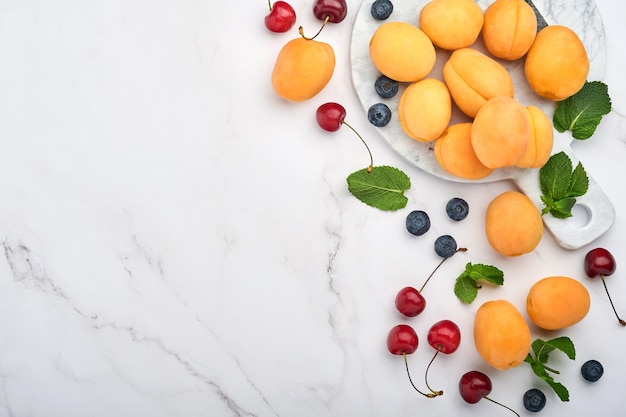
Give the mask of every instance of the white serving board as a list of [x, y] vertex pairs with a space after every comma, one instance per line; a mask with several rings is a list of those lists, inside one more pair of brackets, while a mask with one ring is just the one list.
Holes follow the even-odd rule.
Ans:
[[[394, 114], [389, 125], [378, 129], [380, 133], [393, 149], [418, 168], [440, 178], [460, 182], [490, 182], [502, 180], [512, 180], [533, 202], [539, 209], [543, 208], [539, 183], [539, 169], [504, 168], [498, 169], [487, 177], [476, 181], [463, 180], [448, 173], [439, 166], [433, 154], [434, 143], [423, 143], [413, 140], [404, 133], [396, 116], [399, 98], [407, 84], [401, 84], [399, 92], [393, 99], [383, 99], [377, 95], [374, 88], [374, 81], [380, 74], [373, 65], [369, 56], [369, 42], [374, 32], [382, 23], [371, 16], [371, 0], [363, 0], [354, 23], [351, 42], [351, 67], [353, 83], [360, 101], [365, 109], [378, 102], [385, 102]], [[589, 81], [602, 80], [605, 71], [606, 55], [605, 35], [601, 15], [592, 0], [537, 0], [533, 3], [548, 23], [568, 26], [576, 32], [584, 44], [590, 59]], [[615, 211], [611, 201], [587, 171], [590, 180], [589, 189], [584, 196], [577, 198], [577, 205], [586, 209], [588, 221], [583, 224], [566, 219], [557, 219], [550, 215], [543, 216], [545, 226], [561, 246], [568, 249], [574, 249], [584, 246], [599, 237], [611, 227], [615, 218]], [[523, 74], [523, 58], [513, 62], [497, 59], [509, 72], [514, 82], [516, 99], [525, 105], [540, 106], [551, 118], [556, 106], [554, 102], [541, 98], [530, 89]], [[393, 14], [385, 21], [404, 21], [418, 26], [419, 11], [430, 0], [392, 0], [394, 7]], [[555, 131], [555, 140], [552, 154], [565, 151], [576, 165], [579, 160], [571, 148], [573, 138], [569, 132], [561, 134]], [[442, 69], [451, 52], [437, 48], [437, 62], [430, 76], [442, 80]], [[469, 121], [456, 107], [453, 111], [452, 122]], [[484, 11], [493, 0], [477, 0], [479, 5]], [[487, 53], [479, 38], [472, 48]]]

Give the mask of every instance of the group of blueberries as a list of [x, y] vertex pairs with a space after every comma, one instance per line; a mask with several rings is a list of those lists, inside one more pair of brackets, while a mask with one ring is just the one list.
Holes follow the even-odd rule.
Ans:
[[[420, 236], [426, 233], [430, 228], [430, 217], [424, 210], [414, 210], [407, 215], [406, 220], [406, 227], [408, 232], [416, 236]], [[460, 221], [466, 218], [469, 213], [469, 205], [463, 198], [454, 197], [447, 202], [446, 207], [446, 213], [453, 221]], [[454, 238], [449, 235], [442, 235], [435, 240], [434, 247], [435, 252], [442, 258], [447, 258], [452, 256], [457, 250], [457, 244]]]
[[[381, 102], [372, 105], [368, 110], [368, 121], [377, 127], [381, 127], [385, 126], [390, 122], [392, 114], [390, 108], [385, 104]], [[390, 98], [396, 95], [398, 91], [398, 82], [389, 78], [384, 75], [380, 75], [375, 82], [375, 89], [378, 95], [383, 98]], [[390, 16], [393, 10], [393, 3], [389, 0], [376, 0], [372, 3], [371, 10], [372, 17], [377, 20], [385, 20]]]
[[[420, 236], [424, 234], [429, 230], [431, 225], [429, 216], [424, 210], [414, 210], [409, 213], [406, 218], [406, 227], [409, 233], [416, 236]], [[526, 410], [533, 412], [538, 412], [542, 410], [546, 403], [546, 396], [540, 389], [532, 388], [525, 392], [523, 399], [523, 404]], [[454, 197], [447, 202], [446, 207], [446, 212], [450, 219], [456, 221], [460, 221], [466, 218], [469, 213], [469, 204], [462, 198]], [[451, 257], [457, 250], [457, 244], [454, 238], [449, 235], [442, 235], [435, 240], [434, 249], [437, 254], [443, 258]], [[603, 374], [604, 370], [602, 364], [596, 360], [588, 360], [582, 365], [581, 370], [582, 377], [589, 382], [597, 382]]]

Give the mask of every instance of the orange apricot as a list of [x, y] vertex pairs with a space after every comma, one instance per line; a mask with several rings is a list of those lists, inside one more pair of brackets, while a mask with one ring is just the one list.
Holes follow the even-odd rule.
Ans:
[[271, 78], [272, 87], [279, 96], [290, 101], [301, 102], [309, 99], [315, 96], [327, 85], [331, 78], [335, 67], [335, 57], [333, 48], [327, 43], [301, 37], [292, 40], [283, 46], [276, 59]]
[[379, 26], [371, 37], [369, 47], [370, 58], [375, 67], [383, 74], [390, 78], [399, 82], [414, 82], [425, 78], [434, 68], [436, 57], [435, 49], [431, 41], [425, 33], [414, 25], [404, 22], [386, 22]]
[[398, 108], [398, 118], [403, 129], [408, 136], [416, 140], [423, 142], [429, 142], [434, 140], [441, 135], [448, 125], [451, 118], [451, 99], [447, 88], [444, 83], [434, 78], [425, 78], [425, 79], [412, 83], [405, 89], [400, 98]]
[[493, 172], [493, 169], [487, 167], [480, 162], [475, 153], [471, 143], [471, 122], [464, 122], [450, 125], [436, 141], [434, 148], [434, 154], [437, 161], [444, 170], [451, 174], [464, 179], [472, 180], [476, 180], [484, 178]]
[[514, 165], [521, 168], [540, 168], [545, 164], [551, 155], [554, 138], [554, 133], [552, 124], [549, 118], [543, 110], [535, 106], [530, 105], [525, 108], [528, 114], [531, 131], [529, 142], [525, 152]]
[[490, 168], [500, 168], [514, 165], [524, 153], [530, 140], [531, 132], [527, 111], [519, 102], [512, 98], [504, 96], [498, 96], [487, 101], [477, 113], [472, 125], [471, 138], [473, 148], [479, 160], [486, 166]]
[[536, 248], [543, 236], [543, 223], [540, 211], [527, 196], [520, 192], [511, 190], [503, 192], [494, 198], [487, 207], [485, 218], [485, 231], [487, 239], [492, 248], [502, 255], [509, 256], [518, 256], [530, 252]]
[[529, 86], [540, 96], [549, 100], [560, 101], [573, 95], [582, 88], [587, 78], [590, 64], [588, 55], [584, 45], [576, 33], [567, 27], [558, 25], [550, 25], [539, 31], [531, 47], [526, 55], [524, 70]]
[[527, 296], [526, 307], [528, 315], [532, 322], [542, 329], [549, 330], [559, 330], [573, 325], [581, 321], [587, 314], [590, 308], [590, 295], [585, 286], [577, 280], [563, 276], [551, 276], [537, 281], [530, 289]]
[[476, 41], [483, 25], [483, 13], [480, 7], [474, 0], [432, 0], [423, 7], [419, 16], [419, 28], [424, 31], [435, 45], [443, 49], [450, 50], [455, 50], [461, 48], [468, 47]]
[[482, 35], [485, 47], [490, 54], [498, 58], [509, 60], [515, 60], [524, 56], [530, 48], [536, 36], [537, 30], [537, 22], [535, 14], [531, 6], [523, 0], [496, 0], [485, 10], [482, 31]]
[[501, 64], [484, 54], [472, 48], [461, 48], [452, 53], [443, 68], [443, 77], [453, 99], [461, 111], [471, 118], [475, 117], [478, 111], [489, 99], [499, 96], [514, 97], [514, 86], [511, 76]]
[[485, 361], [496, 369], [505, 370], [517, 366], [523, 362], [530, 350], [531, 344], [531, 332], [522, 315], [512, 303], [506, 300], [494, 300], [486, 302], [480, 306], [476, 312], [474, 322], [474, 340], [477, 351]]

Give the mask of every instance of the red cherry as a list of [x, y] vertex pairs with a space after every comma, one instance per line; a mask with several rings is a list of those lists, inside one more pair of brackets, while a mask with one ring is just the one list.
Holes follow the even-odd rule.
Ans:
[[387, 347], [390, 353], [395, 355], [412, 354], [417, 350], [418, 344], [418, 337], [415, 331], [411, 326], [404, 324], [400, 324], [393, 327], [388, 334], [387, 339]]
[[614, 257], [607, 249], [601, 248], [596, 248], [589, 251], [586, 255], [584, 261], [584, 268], [587, 275], [591, 278], [599, 276], [610, 276], [616, 271], [616, 263]]
[[330, 132], [334, 132], [338, 130], [344, 122], [346, 115], [346, 109], [341, 105], [334, 102], [328, 102], [319, 106], [316, 112], [316, 119], [319, 126], [323, 129]]
[[607, 249], [601, 248], [596, 248], [589, 251], [584, 258], [584, 269], [587, 275], [591, 278], [599, 277], [601, 279], [611, 306], [618, 321], [622, 326], [626, 326], [626, 321], [620, 318], [613, 303], [604, 278], [613, 274], [616, 270], [616, 263], [614, 257]]
[[338, 23], [344, 20], [347, 14], [347, 5], [345, 0], [317, 0], [314, 4], [313, 9], [313, 13], [316, 18], [323, 21], [327, 20], [329, 22], [334, 23]]
[[296, 19], [296, 13], [290, 4], [284, 1], [278, 0], [272, 6], [270, 3], [270, 13], [264, 18], [265, 25], [270, 31], [278, 33], [286, 32], [294, 26]]
[[[414, 317], [422, 313], [426, 306], [426, 301], [422, 294], [421, 294], [429, 280], [448, 258], [443, 258], [427, 278], [419, 290], [409, 286], [402, 289], [396, 294], [395, 303], [396, 307], [400, 313], [408, 317]], [[456, 252], [464, 252], [468, 250], [465, 248], [458, 248]]]
[[441, 320], [433, 325], [428, 332], [427, 339], [429, 345], [438, 351], [445, 354], [450, 354], [456, 351], [460, 345], [461, 337], [460, 329], [455, 323], [450, 320]]
[[387, 347], [390, 353], [397, 355], [403, 355], [405, 366], [409, 381], [413, 388], [419, 393], [429, 398], [433, 398], [438, 394], [434, 393], [425, 393], [419, 390], [414, 384], [411, 378], [408, 364], [407, 355], [414, 353], [417, 349], [418, 345], [418, 337], [415, 331], [411, 326], [404, 324], [400, 324], [393, 327], [389, 332], [387, 338]]
[[408, 286], [400, 290], [396, 296], [395, 301], [395, 305], [399, 312], [408, 317], [414, 317], [420, 314], [425, 309], [426, 301], [419, 291], [413, 287]]
[[492, 391], [492, 384], [490, 378], [485, 374], [479, 371], [470, 371], [462, 375], [459, 382], [459, 391], [461, 396], [467, 403], [474, 404], [478, 402], [483, 398], [509, 410], [519, 417], [519, 414], [512, 409], [486, 396]]
[[468, 403], [475, 404], [490, 393], [492, 389], [492, 384], [490, 378], [485, 374], [479, 371], [470, 371], [464, 374], [463, 374], [459, 382], [459, 391], [462, 398]]

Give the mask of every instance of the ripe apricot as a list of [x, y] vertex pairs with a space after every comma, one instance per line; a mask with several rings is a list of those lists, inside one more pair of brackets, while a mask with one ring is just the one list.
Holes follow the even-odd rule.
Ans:
[[412, 83], [405, 89], [400, 98], [398, 108], [398, 115], [400, 123], [406, 134], [410, 137], [419, 141], [426, 142], [432, 141], [439, 137], [449, 124], [451, 117], [451, 99], [447, 88], [444, 83], [434, 78], [424, 78], [426, 79]]
[[530, 48], [536, 36], [537, 30], [537, 21], [533, 8], [523, 0], [496, 0], [485, 10], [482, 34], [485, 47], [490, 54], [498, 58], [509, 60], [515, 60], [524, 56]]
[[468, 47], [476, 41], [483, 25], [483, 13], [480, 7], [474, 0], [432, 0], [423, 7], [419, 16], [419, 26], [426, 34], [430, 38], [434, 45], [447, 50], [455, 50], [461, 48]]
[[551, 154], [554, 138], [554, 131], [550, 120], [543, 110], [535, 106], [530, 105], [525, 108], [528, 114], [531, 131], [529, 142], [525, 152], [515, 165], [521, 168], [541, 168], [547, 161]]
[[484, 54], [471, 48], [461, 48], [453, 52], [443, 67], [443, 77], [453, 99], [462, 112], [471, 117], [475, 117], [478, 111], [490, 98], [501, 96], [513, 98], [514, 94], [514, 87], [511, 76], [501, 64]]
[[425, 33], [414, 25], [404, 22], [385, 22], [377, 28], [370, 40], [369, 49], [370, 57], [374, 65], [381, 73], [398, 82], [414, 82], [425, 78], [433, 69], [436, 59], [435, 49], [431, 41]]
[[584, 285], [573, 278], [562, 276], [551, 276], [537, 281], [531, 288], [527, 296], [526, 308], [529, 318], [539, 327], [546, 330], [559, 330], [573, 325], [581, 321], [587, 314], [590, 308], [590, 294]]
[[521, 314], [513, 304], [506, 300], [494, 300], [486, 302], [479, 307], [475, 315], [474, 324], [474, 339], [476, 348], [481, 357], [489, 364], [497, 369], [504, 370], [517, 366], [523, 362], [530, 350], [531, 344], [531, 332], [526, 322]]
[[288, 100], [299, 102], [307, 100], [315, 96], [327, 85], [331, 78], [335, 67], [335, 57], [333, 48], [326, 43], [300, 37], [292, 40], [285, 44], [278, 55], [272, 72], [271, 83], [276, 93], [281, 97]]
[[488, 100], [477, 113], [472, 125], [471, 136], [472, 145], [477, 157], [486, 166], [494, 169], [514, 165], [524, 153], [530, 140], [531, 132], [527, 111], [519, 102], [512, 98], [504, 96], [499, 96]]
[[442, 168], [449, 173], [464, 179], [472, 180], [476, 180], [484, 178], [493, 172], [493, 169], [485, 167], [477, 157], [471, 143], [471, 122], [464, 122], [450, 125], [436, 141], [434, 148], [434, 154], [437, 161]]
[[487, 207], [485, 218], [485, 229], [487, 240], [494, 250], [506, 256], [518, 256], [533, 251], [541, 240], [543, 235], [543, 223], [539, 210], [528, 197], [520, 192], [511, 190], [503, 192], [494, 198]]
[[524, 67], [525, 75], [529, 85], [538, 95], [550, 100], [559, 101], [571, 96], [580, 90], [586, 81], [589, 70], [589, 58], [582, 42], [575, 32], [565, 26], [555, 25], [550, 25], [539, 31], [533, 43], [526, 56]]

